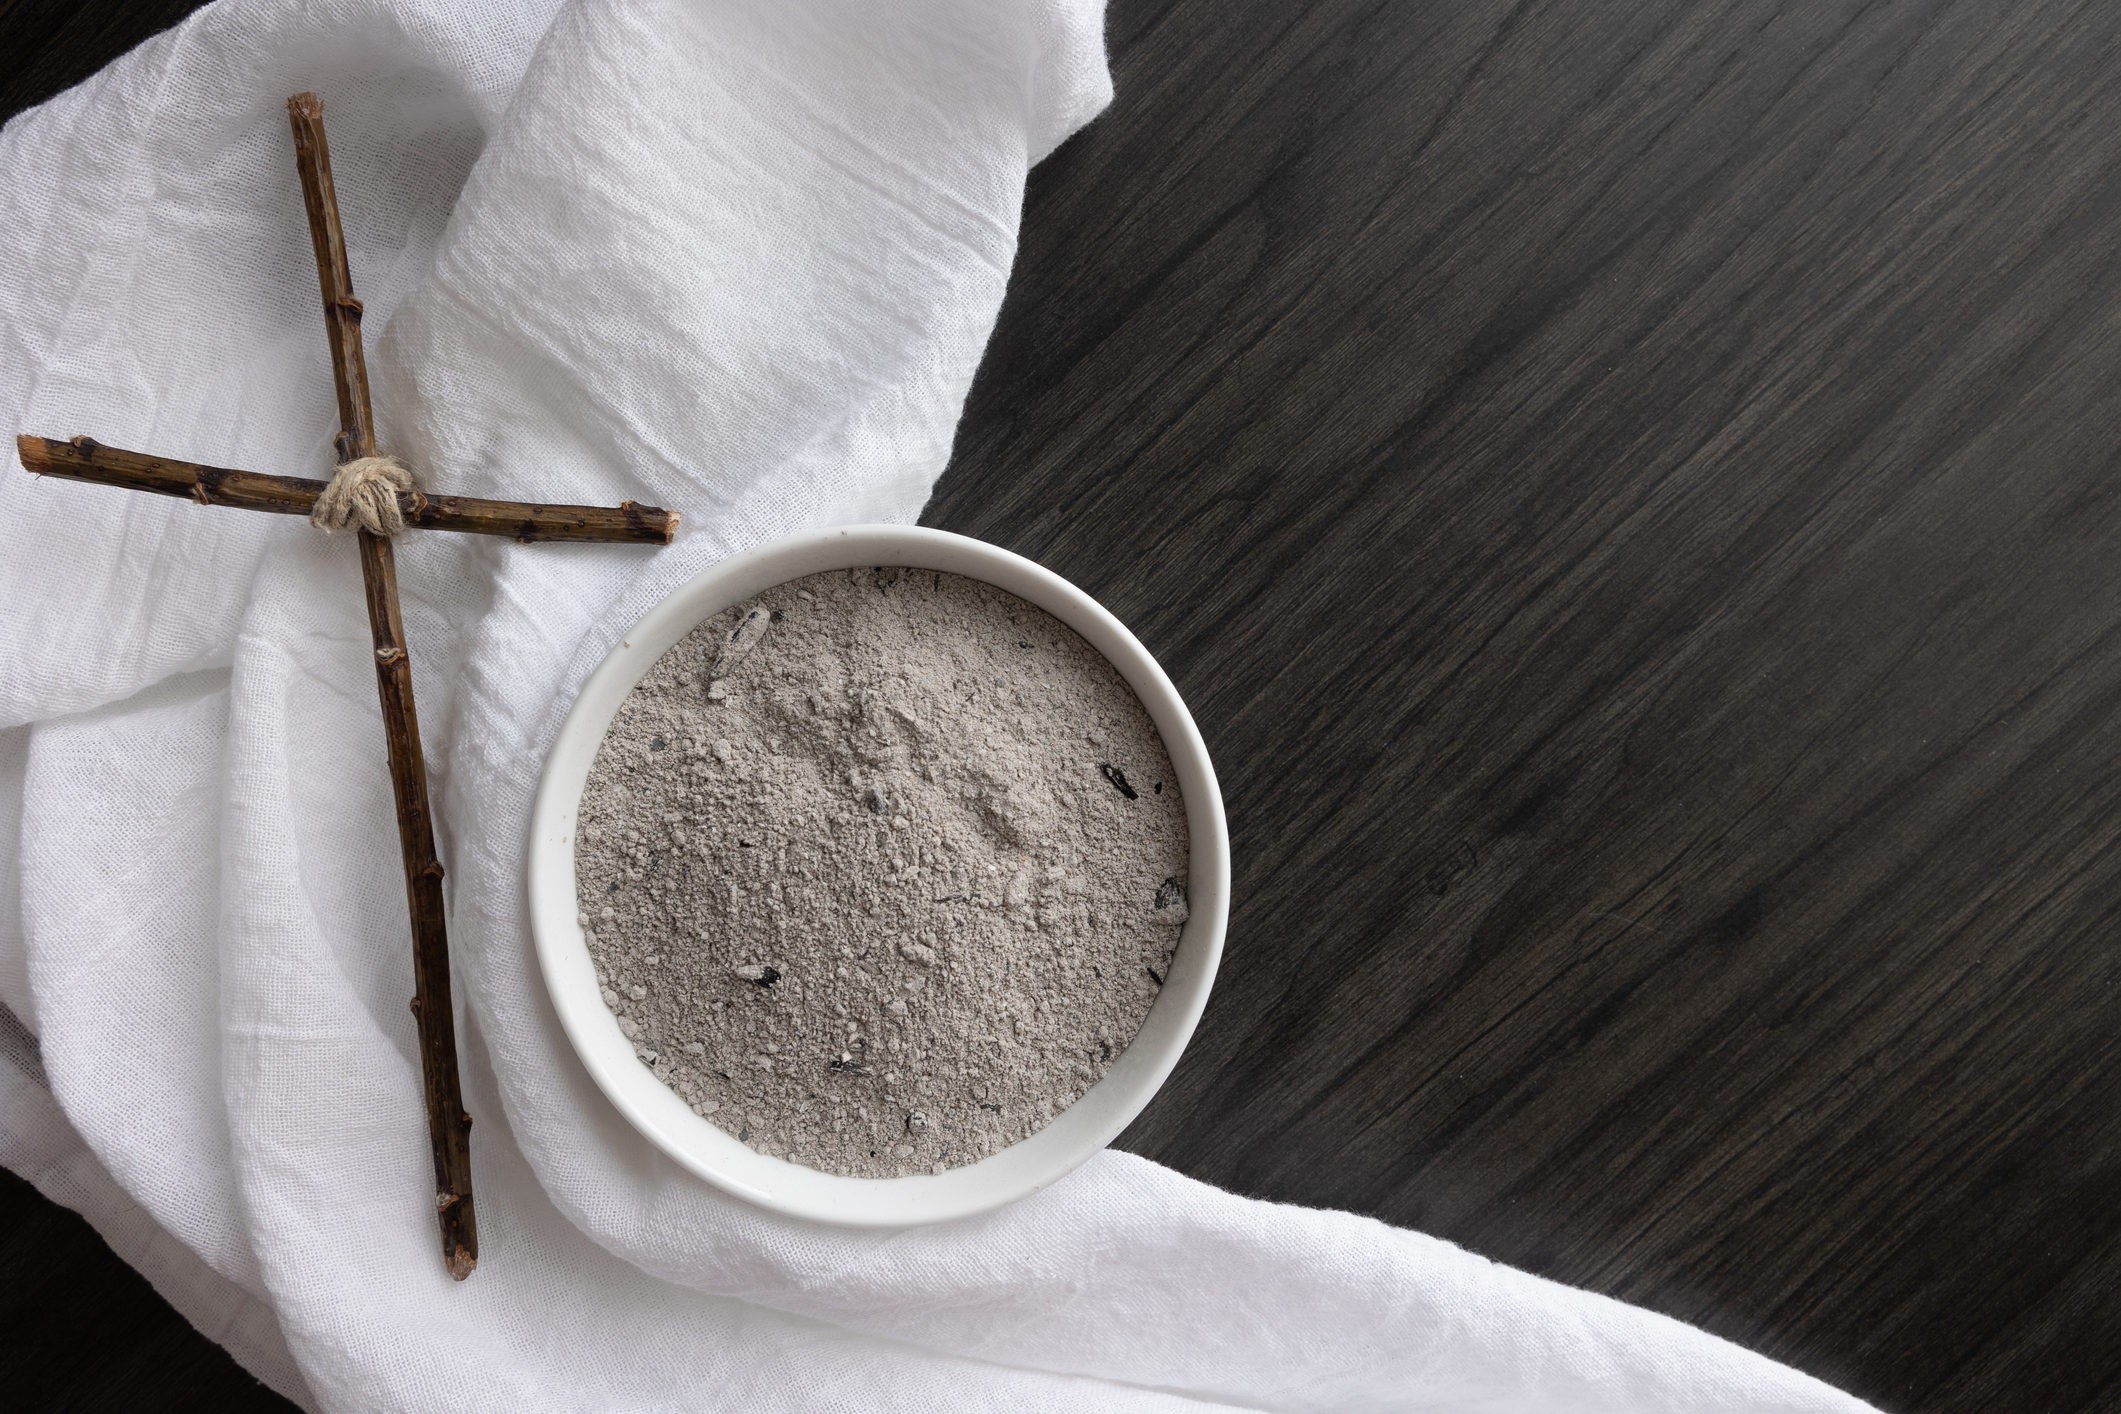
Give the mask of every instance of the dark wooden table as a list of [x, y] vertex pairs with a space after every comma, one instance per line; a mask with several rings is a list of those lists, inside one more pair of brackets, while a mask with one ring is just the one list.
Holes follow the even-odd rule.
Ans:
[[[2121, 7], [2081, 3], [1776, 3], [1771, 0], [1431, 0], [1426, 4], [1120, 0], [1109, 18], [1118, 103], [1033, 175], [1015, 284], [927, 522], [1008, 544], [1083, 584], [1137, 628], [1188, 696], [1222, 771], [1238, 877], [1226, 968], [1194, 1048], [1124, 1146], [1248, 1195], [1356, 1209], [1701, 1325], [1900, 1411], [2076, 1411], [2121, 1404], [2121, 475]], [[230, 1399], [243, 1379], [157, 1327], [110, 1331], [40, 1314], [21, 1282], [123, 1301], [139, 1282], [15, 1183], [0, 1232], [5, 1382], [26, 1376], [55, 1408], [181, 1407]], [[6, 9], [4, 27], [85, 72], [176, 10], [96, 3], [45, 36], [37, 4]], [[79, 1367], [115, 1344], [164, 1372], [147, 1405], [101, 1398]], [[55, 86], [18, 48], [9, 111]]]

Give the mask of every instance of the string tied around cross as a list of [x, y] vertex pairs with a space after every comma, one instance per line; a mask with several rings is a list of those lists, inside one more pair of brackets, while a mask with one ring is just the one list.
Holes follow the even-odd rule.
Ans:
[[406, 526], [398, 495], [417, 491], [409, 466], [397, 457], [385, 454], [360, 457], [339, 464], [327, 485], [314, 504], [309, 517], [310, 524], [328, 533], [359, 528], [387, 538], [400, 534]]

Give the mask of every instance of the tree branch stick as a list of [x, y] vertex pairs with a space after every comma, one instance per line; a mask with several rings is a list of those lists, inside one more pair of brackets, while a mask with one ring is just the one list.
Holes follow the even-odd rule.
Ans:
[[[32, 473], [187, 498], [202, 504], [306, 516], [326, 483], [319, 480], [263, 474], [166, 459], [105, 446], [82, 436], [67, 441], [22, 434], [16, 441], [23, 466]], [[551, 541], [669, 544], [680, 521], [679, 513], [628, 501], [615, 508], [496, 501], [410, 492], [399, 494], [400, 508], [409, 527], [510, 537], [520, 542]]]
[[[414, 942], [415, 996], [411, 1005], [418, 1021], [443, 1253], [451, 1277], [462, 1281], [477, 1264], [477, 1243], [469, 1157], [470, 1117], [463, 1107], [454, 1036], [452, 997], [441, 881], [444, 872], [435, 854], [425, 774], [390, 541], [361, 530], [358, 534], [381, 706], [386, 729]], [[360, 303], [354, 298], [332, 180], [319, 99], [307, 92], [287, 101], [331, 344], [341, 423], [337, 444], [341, 462], [374, 454], [374, 433], [360, 333]]]

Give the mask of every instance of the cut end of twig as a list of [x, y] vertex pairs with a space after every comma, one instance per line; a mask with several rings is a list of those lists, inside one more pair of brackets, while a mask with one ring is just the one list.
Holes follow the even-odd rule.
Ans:
[[315, 92], [303, 92], [290, 97], [286, 102], [286, 106], [291, 116], [313, 119], [320, 118], [324, 107]]
[[441, 1221], [442, 1248], [446, 1266], [452, 1279], [463, 1282], [477, 1266], [477, 1237], [472, 1198], [469, 1192], [445, 1192], [437, 1193], [437, 1206]]
[[639, 539], [658, 539], [660, 543], [668, 545], [674, 537], [680, 520], [680, 513], [627, 500], [621, 503], [619, 511], [628, 527], [636, 532]]
[[54, 449], [70, 448], [88, 457], [93, 457], [100, 449], [99, 444], [87, 436], [77, 436], [63, 441], [30, 434], [18, 434], [16, 441], [18, 456], [25, 469], [33, 474], [42, 475], [50, 474], [54, 469]]
[[472, 1197], [468, 1190], [454, 1191], [444, 1189], [436, 1194], [437, 1213], [440, 1220], [440, 1237], [445, 1265], [454, 1280], [463, 1281], [475, 1268], [478, 1260], [476, 1223]]

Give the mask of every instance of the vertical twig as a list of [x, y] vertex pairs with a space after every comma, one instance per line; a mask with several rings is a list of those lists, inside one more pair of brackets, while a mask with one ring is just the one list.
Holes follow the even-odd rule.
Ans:
[[[463, 1280], [477, 1264], [477, 1242], [469, 1158], [470, 1117], [463, 1107], [454, 1036], [451, 983], [441, 885], [443, 869], [435, 854], [424, 766], [390, 541], [363, 531], [358, 533], [380, 700], [385, 723], [413, 935], [416, 994], [411, 1004], [418, 1022], [444, 1260], [453, 1278]], [[287, 100], [331, 343], [341, 427], [336, 443], [340, 462], [375, 454], [374, 432], [360, 328], [362, 307], [353, 294], [322, 120], [322, 105], [314, 94], [302, 93]]]

